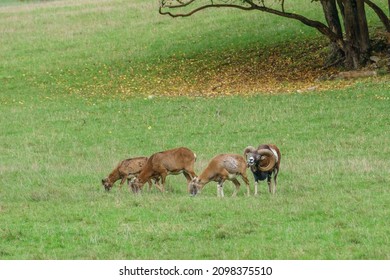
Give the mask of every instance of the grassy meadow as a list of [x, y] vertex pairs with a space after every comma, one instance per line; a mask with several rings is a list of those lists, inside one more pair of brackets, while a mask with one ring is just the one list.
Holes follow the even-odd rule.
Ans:
[[[390, 229], [388, 219], [390, 215], [390, 85], [388, 75], [352, 81], [319, 81], [315, 78], [324, 74], [322, 66], [325, 41], [318, 34], [302, 25], [264, 14], [225, 10], [206, 11], [188, 19], [173, 19], [158, 15], [157, 1], [134, 0], [130, 1], [89, 0], [73, 1], [8, 1], [0, 3], [0, 259], [323, 259], [390, 259]], [[281, 148], [282, 156], [277, 194], [269, 195], [265, 182], [261, 183], [260, 196], [246, 197], [243, 185], [237, 197], [232, 199], [233, 183], [225, 183], [225, 199], [217, 198], [216, 183], [209, 183], [198, 197], [190, 197], [186, 192], [186, 182], [183, 175], [167, 177], [168, 191], [163, 194], [154, 189], [135, 196], [125, 188], [105, 192], [100, 182], [124, 158], [145, 155], [179, 146], [187, 146], [198, 154], [194, 170], [199, 174], [210, 158], [219, 153], [242, 153], [246, 146], [273, 142]], [[309, 16], [320, 15], [317, 3], [301, 0], [293, 2]], [[252, 192], [253, 180], [249, 172]], [[368, 20], [377, 22], [372, 15]], [[301, 49], [309, 50], [303, 55]]]

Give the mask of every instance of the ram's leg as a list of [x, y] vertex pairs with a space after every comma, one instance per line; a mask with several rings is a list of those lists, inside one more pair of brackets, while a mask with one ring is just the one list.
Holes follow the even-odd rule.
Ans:
[[124, 183], [126, 181], [126, 177], [123, 177], [120, 182], [119, 189], [121, 190]]
[[187, 183], [187, 192], [190, 193], [190, 183], [192, 179], [191, 175], [185, 171], [183, 171], [184, 176], [186, 177]]
[[255, 189], [254, 194], [256, 197], [258, 194], [258, 181], [255, 181], [254, 186]]
[[274, 175], [274, 179], [273, 192], [271, 193], [275, 194], [276, 193], [277, 181], [278, 171], [276, 168]]
[[224, 197], [224, 193], [223, 186], [221, 183], [221, 188], [220, 189], [221, 193], [221, 197]]
[[152, 180], [154, 180], [154, 185], [155, 185], [157, 189], [161, 191], [160, 178], [161, 177], [156, 177]]
[[247, 173], [244, 173], [241, 175], [243, 180], [246, 185], [247, 191], [247, 196], [250, 196], [250, 187], [249, 180], [246, 174]]
[[217, 197], [224, 197], [223, 186], [223, 182], [219, 182], [217, 185]]
[[131, 180], [132, 179], [127, 178], [127, 182], [129, 190], [129, 191], [133, 191], [131, 192], [135, 193], [135, 188]]
[[162, 192], [166, 191], [165, 190], [165, 186], [164, 188], [165, 182], [165, 178], [166, 180], [167, 173], [162, 173], [160, 177], [161, 177], [161, 185], [156, 183], [156, 187]]
[[240, 184], [238, 180], [235, 178], [233, 179], [232, 180], [233, 184], [234, 182], [235, 188], [235, 189], [232, 195], [234, 197], [236, 196], [240, 188]]
[[270, 193], [272, 193], [271, 179], [271, 175], [270, 173], [267, 177], [267, 181], [269, 192]]
[[128, 177], [127, 179], [127, 184], [130, 192], [131, 189], [132, 191], [133, 186], [130, 179]]
[[[183, 173], [185, 173], [190, 176], [190, 180], [191, 180], [195, 177], [197, 177], [197, 176], [192, 167], [190, 168], [188, 168], [183, 171]], [[187, 179], [187, 176], [186, 177]]]

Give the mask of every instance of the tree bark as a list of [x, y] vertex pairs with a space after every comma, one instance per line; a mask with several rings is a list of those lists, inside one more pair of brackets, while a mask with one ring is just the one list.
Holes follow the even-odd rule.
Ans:
[[356, 6], [357, 10], [356, 16], [357, 14], [359, 41], [359, 49], [361, 62], [365, 62], [369, 57], [369, 53], [371, 48], [369, 37], [368, 23], [367, 22], [366, 13], [364, 4], [364, 0], [356, 0], [357, 8]]
[[[329, 27], [340, 39], [342, 41], [343, 36], [342, 29], [338, 12], [337, 7], [336, 0], [320, 0], [325, 17], [327, 23]], [[341, 45], [331, 41], [331, 46], [330, 44], [331, 52], [329, 58], [328, 64], [333, 64], [345, 56], [344, 49], [342, 43]]]
[[344, 24], [346, 36], [345, 40], [346, 42], [345, 53], [346, 57], [345, 64], [348, 69], [358, 69], [360, 66], [359, 37], [359, 24], [357, 20], [356, 7], [357, 9], [356, 0], [343, 0], [344, 15], [345, 19], [344, 20]]
[[321, 2], [323, 9], [326, 21], [327, 21], [329, 27], [337, 36], [342, 37], [342, 30], [337, 8], [335, 0], [321, 0]]

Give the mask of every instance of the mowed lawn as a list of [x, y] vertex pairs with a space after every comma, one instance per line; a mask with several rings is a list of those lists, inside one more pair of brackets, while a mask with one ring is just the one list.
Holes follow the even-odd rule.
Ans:
[[[155, 69], [178, 61], [195, 62], [201, 52], [219, 47], [199, 24], [212, 21], [211, 27], [225, 27], [220, 39], [236, 51], [256, 44], [250, 29], [245, 29], [240, 40], [231, 39], [243, 29], [232, 29], [229, 22], [230, 12], [217, 13], [218, 23], [211, 12], [187, 21], [176, 21], [156, 15], [155, 3], [142, 1], [86, 1], [82, 0], [22, 4], [15, 1], [0, 5], [0, 58], [0, 259], [350, 259], [390, 259], [389, 224], [390, 206], [390, 90], [388, 77], [384, 76], [352, 82], [350, 86], [339, 87], [339, 81], [327, 82], [327, 90], [322, 90], [320, 81], [309, 91], [263, 92], [241, 95], [208, 97], [204, 94], [163, 95], [165, 88], [143, 91], [141, 81], [149, 79], [165, 85], [168, 79], [158, 75], [163, 73], [174, 74], [174, 67]], [[281, 148], [282, 156], [278, 187], [275, 195], [268, 194], [266, 184], [262, 183], [259, 197], [253, 196], [253, 180], [250, 176], [252, 195], [247, 198], [243, 185], [237, 197], [230, 197], [234, 185], [228, 181], [225, 185], [225, 199], [217, 198], [216, 183], [211, 183], [195, 198], [186, 193], [186, 179], [181, 175], [167, 177], [167, 193], [145, 188], [141, 195], [133, 195], [125, 186], [121, 191], [116, 186], [109, 192], [104, 191], [101, 182], [120, 160], [182, 146], [190, 147], [197, 155], [195, 171], [199, 174], [214, 155], [221, 153], [243, 153], [245, 146], [273, 142]], [[193, 24], [197, 26], [191, 35], [206, 39], [199, 45], [179, 40]], [[273, 30], [264, 37], [276, 32], [292, 38], [301, 31], [309, 39], [317, 36], [294, 25], [288, 33]], [[147, 34], [131, 41], [125, 23], [139, 26], [138, 33]], [[247, 19], [247, 14], [233, 12], [234, 23]], [[221, 62], [224, 58], [205, 55], [211, 64]], [[160, 25], [165, 31], [158, 35], [152, 29]], [[281, 42], [274, 36], [276, 41], [268, 40], [270, 48]], [[269, 24], [276, 18], [259, 16]], [[191, 76], [191, 66], [182, 73]], [[174, 86], [181, 87], [179, 80], [173, 79]]]

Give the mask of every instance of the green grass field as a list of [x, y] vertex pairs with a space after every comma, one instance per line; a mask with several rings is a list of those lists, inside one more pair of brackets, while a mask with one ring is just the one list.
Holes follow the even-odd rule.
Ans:
[[[308, 65], [304, 55], [296, 62], [293, 58], [299, 52], [279, 46], [286, 41], [297, 48], [301, 45], [296, 36], [306, 45], [312, 39], [324, 44], [318, 34], [300, 25], [262, 14], [224, 10], [210, 11], [188, 19], [172, 19], [158, 15], [156, 1], [96, 1], [0, 1], [0, 259], [305, 259], [390, 259], [390, 229], [388, 219], [390, 215], [390, 89], [388, 75], [355, 81], [331, 81], [320, 83], [311, 78], [303, 83], [293, 79], [274, 78], [281, 68], [294, 69], [299, 65], [305, 69], [321, 61], [319, 47], [314, 47]], [[277, 195], [269, 195], [264, 182], [259, 197], [246, 197], [244, 186], [236, 197], [232, 199], [233, 183], [225, 183], [225, 199], [217, 198], [216, 183], [209, 183], [198, 197], [190, 197], [186, 192], [186, 182], [183, 175], [167, 177], [168, 192], [163, 194], [154, 189], [136, 197], [125, 188], [105, 192], [100, 182], [123, 158], [145, 155], [179, 146], [187, 146], [197, 153], [196, 172], [200, 173], [214, 154], [229, 152], [242, 154], [245, 146], [271, 142], [277, 144], [283, 153]], [[229, 76], [243, 64], [249, 69], [264, 57], [280, 55], [285, 59], [275, 62], [275, 72], [267, 72], [268, 86], [255, 93], [248, 84], [241, 84], [248, 92], [228, 91], [233, 87], [239, 88], [244, 77]], [[317, 4], [307, 4], [307, 15], [315, 15]], [[250, 73], [261, 79], [261, 69], [257, 68]], [[219, 91], [210, 90], [218, 81], [223, 85]], [[285, 67], [277, 64], [288, 61]]]

